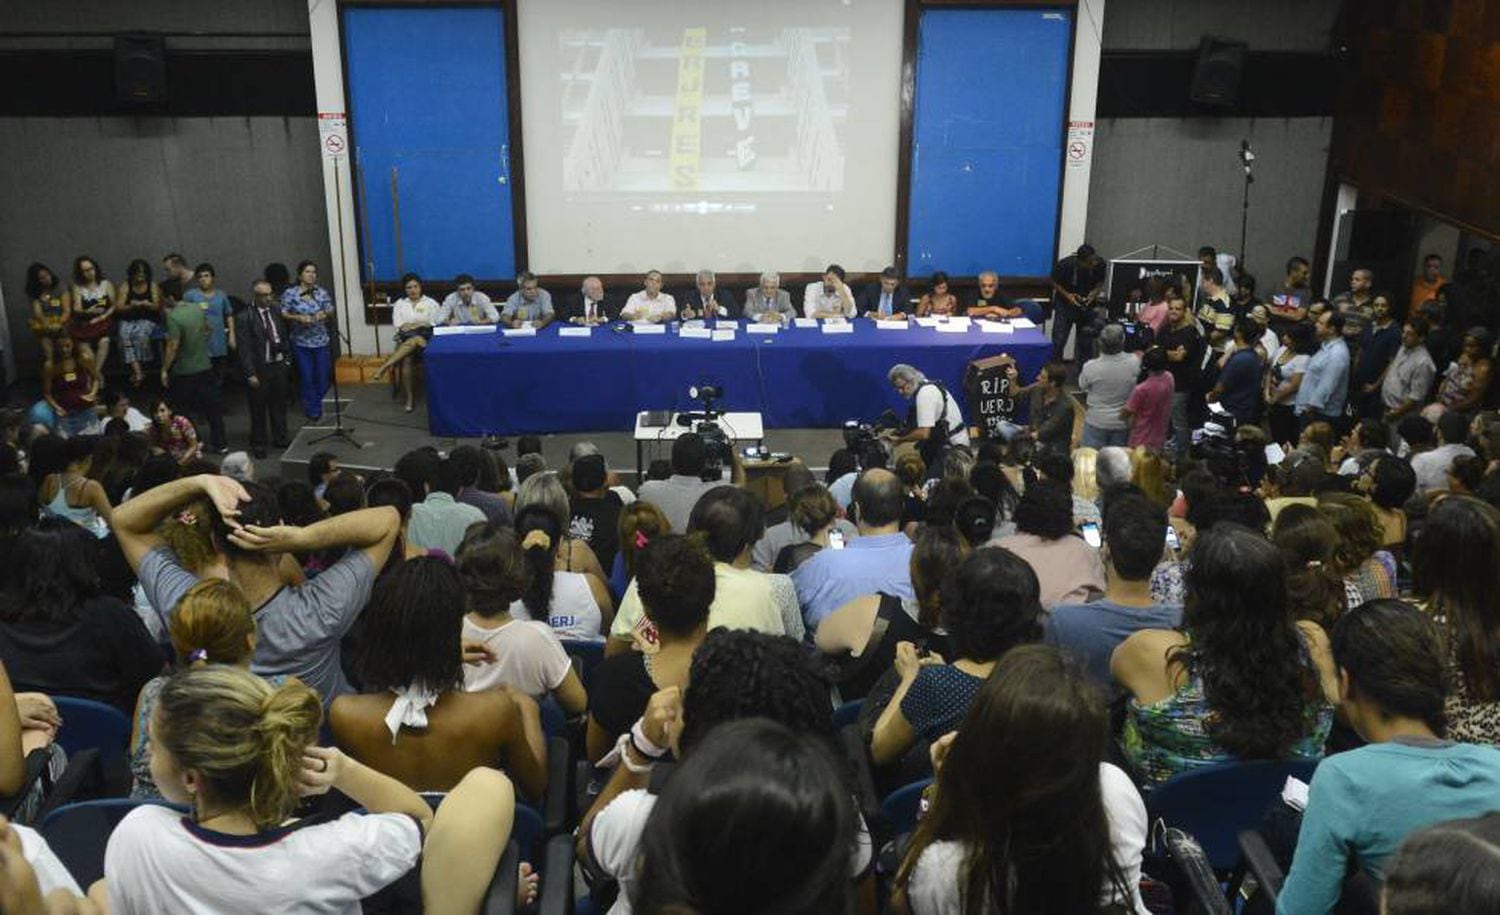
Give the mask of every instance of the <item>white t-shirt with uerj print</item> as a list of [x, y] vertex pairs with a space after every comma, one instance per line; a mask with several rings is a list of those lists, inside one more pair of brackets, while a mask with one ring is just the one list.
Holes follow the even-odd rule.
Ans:
[[423, 837], [417, 821], [407, 814], [348, 814], [333, 821], [301, 826], [296, 823], [250, 836], [234, 836], [202, 828], [181, 813], [160, 805], [145, 805], [130, 812], [110, 836], [104, 862], [110, 910], [115, 915], [272, 915], [309, 913], [358, 915], [362, 898], [396, 881], [418, 863]]

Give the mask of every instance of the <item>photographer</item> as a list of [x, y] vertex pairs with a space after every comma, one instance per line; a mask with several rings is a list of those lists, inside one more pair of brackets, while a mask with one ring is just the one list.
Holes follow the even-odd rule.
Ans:
[[907, 430], [890, 438], [893, 443], [915, 442], [928, 468], [929, 476], [935, 476], [941, 469], [942, 457], [948, 446], [970, 446], [970, 438], [957, 401], [940, 383], [928, 380], [922, 372], [907, 364], [897, 364], [888, 371], [888, 379], [899, 394], [913, 401], [907, 424]]

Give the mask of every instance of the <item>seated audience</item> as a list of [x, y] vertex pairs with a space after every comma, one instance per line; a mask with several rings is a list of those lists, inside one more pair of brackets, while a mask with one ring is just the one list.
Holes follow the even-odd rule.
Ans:
[[982, 495], [974, 494], [961, 501], [955, 508], [952, 526], [961, 536], [968, 547], [975, 548], [986, 545], [992, 538], [995, 527], [996, 513], [994, 504]]
[[[557, 570], [583, 573], [601, 585], [607, 584], [607, 577], [598, 559], [588, 544], [583, 539], [570, 535], [567, 528], [571, 512], [568, 495], [556, 472], [542, 472], [527, 477], [519, 486], [514, 507], [515, 517], [529, 507], [542, 507], [558, 519], [563, 531], [556, 558]], [[614, 608], [611, 601], [609, 609]]]
[[1500, 883], [1493, 879], [1500, 861], [1500, 812], [1491, 812], [1479, 817], [1438, 824], [1413, 833], [1402, 843], [1386, 869], [1381, 901], [1383, 915], [1444, 915], [1457, 912], [1487, 912], [1500, 910]]
[[1042, 615], [1037, 578], [1029, 565], [1005, 549], [991, 548], [972, 553], [943, 579], [939, 617], [949, 638], [952, 660], [947, 663], [941, 656], [921, 655], [914, 644], [905, 641], [896, 645], [895, 664], [901, 683], [875, 723], [871, 744], [871, 757], [878, 766], [896, 762], [919, 740], [930, 743], [956, 728], [1001, 657], [1014, 646], [1039, 641], [1042, 636]]
[[1484, 327], [1470, 327], [1464, 334], [1459, 354], [1444, 369], [1439, 381], [1434, 404], [1427, 409], [1433, 413], [1452, 412], [1466, 413], [1482, 408], [1489, 390], [1492, 371], [1491, 353], [1494, 340], [1492, 332]]
[[486, 515], [481, 509], [458, 501], [457, 496], [462, 487], [456, 468], [430, 447], [422, 447], [407, 453], [398, 460], [394, 469], [395, 476], [405, 482], [411, 492], [413, 500], [407, 534], [411, 546], [440, 551], [450, 557], [455, 553], [468, 526], [486, 521]]
[[860, 535], [841, 550], [823, 550], [798, 568], [792, 576], [807, 628], [815, 633], [822, 619], [853, 598], [876, 593], [887, 593], [907, 601], [914, 598], [908, 571], [912, 543], [899, 529], [903, 494], [900, 482], [895, 475], [885, 469], [872, 469], [861, 473], [853, 489], [853, 515]]
[[583, 456], [571, 464], [570, 473], [572, 488], [569, 499], [570, 509], [569, 532], [572, 537], [586, 543], [592, 550], [603, 569], [612, 569], [619, 548], [618, 531], [619, 517], [623, 504], [619, 496], [608, 488], [608, 473], [605, 459], [601, 454]]
[[1033, 568], [1040, 582], [1042, 606], [1049, 610], [1058, 605], [1084, 603], [1098, 599], [1105, 590], [1106, 582], [1098, 551], [1091, 547], [1074, 531], [1073, 498], [1064, 484], [1048, 479], [1039, 479], [1027, 487], [1017, 506], [1015, 518], [1017, 533], [999, 540], [996, 545], [1017, 554]]
[[1445, 740], [1444, 703], [1444, 656], [1441, 633], [1431, 620], [1407, 603], [1381, 599], [1350, 610], [1332, 629], [1332, 653], [1339, 672], [1340, 708], [1366, 745], [1327, 757], [1313, 775], [1291, 868], [1276, 901], [1278, 913], [1334, 912], [1347, 871], [1356, 866], [1378, 882], [1404, 836], [1433, 823], [1494, 811], [1500, 792], [1500, 750]]
[[847, 785], [843, 762], [822, 737], [799, 733], [774, 721], [753, 719], [729, 723], [714, 731], [674, 773], [642, 826], [636, 880], [630, 895], [631, 908], [644, 912], [775, 912], [793, 915], [854, 911], [857, 893], [848, 876], [866, 854], [859, 837], [859, 819]]
[[1445, 636], [1447, 684], [1445, 714], [1450, 738], [1459, 741], [1500, 746], [1500, 512], [1472, 497], [1452, 496], [1440, 500], [1431, 510], [1412, 549], [1412, 590], [1439, 624]]
[[498, 494], [482, 489], [479, 485], [484, 465], [484, 449], [471, 445], [462, 445], [449, 452], [447, 461], [459, 487], [454, 496], [457, 502], [477, 508], [483, 513], [486, 520], [494, 524], [509, 525], [513, 521], [510, 504]]
[[[704, 494], [690, 515], [687, 533], [700, 540], [714, 559], [716, 584], [709, 622], [711, 628], [723, 627], [753, 630], [800, 639], [804, 635], [794, 587], [786, 576], [755, 571], [750, 568], [750, 549], [763, 532], [759, 500], [745, 489], [721, 485]], [[646, 622], [637, 587], [627, 589], [610, 632], [612, 637], [608, 652], [614, 654], [633, 642], [644, 650], [651, 650], [654, 633]]]
[[430, 550], [413, 543], [408, 533], [412, 504], [410, 488], [401, 480], [394, 477], [386, 477], [371, 484], [365, 494], [366, 503], [369, 508], [390, 507], [397, 511], [400, 521], [397, 539], [382, 572], [405, 560], [427, 556], [441, 558], [448, 555], [440, 550]]
[[45, 519], [19, 533], [4, 560], [13, 570], [0, 590], [0, 657], [16, 690], [87, 699], [111, 705], [128, 715], [142, 686], [162, 670], [162, 655], [140, 618], [126, 605], [102, 592], [97, 566], [100, 555], [98, 541], [76, 525], [57, 519]]
[[1469, 432], [1470, 417], [1455, 411], [1447, 411], [1439, 418], [1436, 425], [1437, 447], [1411, 456], [1411, 466], [1417, 478], [1418, 491], [1425, 494], [1448, 491], [1448, 472], [1455, 456], [1474, 456], [1475, 452], [1467, 443]]
[[[789, 574], [821, 550], [831, 546], [831, 539], [837, 538], [839, 550], [845, 547], [844, 532], [834, 534], [835, 526], [841, 521], [840, 510], [826, 487], [813, 483], [795, 492], [789, 497], [790, 507], [789, 521], [794, 531], [807, 539], [787, 544], [778, 552], [771, 571], [780, 574]], [[756, 546], [768, 539], [764, 535]]]
[[[1105, 761], [1108, 725], [1106, 708], [1086, 677], [1052, 647], [1021, 646], [1005, 654], [981, 689], [957, 730], [933, 745], [932, 805], [911, 840], [895, 878], [896, 903], [915, 915], [997, 911], [1054, 912], [1146, 911], [1138, 889], [1149, 822], [1143, 800], [1125, 772]], [[1008, 901], [1002, 910], [993, 906], [997, 893]]]
[[620, 550], [610, 577], [610, 586], [613, 593], [623, 595], [629, 583], [635, 576], [634, 555], [653, 539], [671, 532], [670, 524], [662, 513], [653, 503], [643, 500], [637, 500], [622, 509], [619, 520], [619, 538]]
[[1383, 455], [1367, 466], [1356, 483], [1355, 489], [1365, 494], [1370, 501], [1382, 526], [1381, 549], [1399, 556], [1404, 549], [1408, 533], [1407, 518], [1404, 506], [1416, 490], [1416, 476], [1406, 459], [1389, 455]]
[[[256, 611], [258, 638], [251, 670], [262, 676], [280, 674], [298, 677], [328, 701], [351, 690], [340, 666], [340, 642], [368, 601], [377, 570], [383, 567], [399, 535], [399, 515], [391, 508], [372, 508], [331, 518], [306, 528], [283, 527], [274, 492], [261, 483], [242, 484], [218, 475], [198, 475], [158, 486], [131, 499], [117, 510], [112, 522], [121, 548], [157, 615], [167, 615], [199, 577], [184, 568], [156, 531], [159, 523], [201, 497], [214, 505], [213, 544], [232, 581], [237, 584]], [[315, 552], [347, 547], [345, 556], [306, 584], [287, 586], [277, 565], [281, 554]]]
[[363, 615], [353, 666], [365, 693], [339, 696], [329, 707], [329, 728], [336, 744], [353, 758], [417, 791], [449, 791], [473, 769], [483, 766], [504, 767], [527, 797], [540, 799], [547, 785], [546, 742], [535, 701], [518, 690], [505, 688], [465, 692], [462, 655], [458, 652], [466, 603], [462, 582], [451, 562], [423, 557], [402, 564], [378, 580]]
[[551, 693], [565, 713], [576, 715], [585, 711], [588, 697], [557, 634], [546, 621], [515, 619], [510, 609], [527, 591], [533, 574], [513, 529], [489, 523], [469, 529], [457, 553], [457, 568], [464, 586], [466, 613], [462, 626], [462, 640], [468, 657], [463, 669], [464, 690], [475, 691], [511, 686], [538, 702]]
[[[315, 746], [322, 717], [318, 693], [295, 680], [276, 688], [250, 673], [231, 666], [212, 666], [175, 674], [163, 687], [148, 731], [152, 771], [165, 799], [192, 808], [191, 819], [168, 807], [148, 803], [129, 812], [110, 835], [103, 860], [109, 911], [118, 915], [207, 911], [274, 913], [306, 912], [311, 903], [335, 912], [358, 909], [361, 899], [388, 885], [420, 863], [424, 910], [434, 914], [478, 911], [509, 838], [515, 800], [508, 778], [491, 769], [474, 769], [446, 797], [435, 813], [417, 793], [336, 750]], [[333, 788], [369, 812], [347, 814], [335, 820], [298, 825], [291, 815], [302, 797], [324, 794]]]
[[1338, 534], [1338, 547], [1333, 558], [1336, 571], [1344, 577], [1351, 608], [1372, 600], [1396, 598], [1396, 560], [1381, 547], [1385, 531], [1380, 519], [1369, 502], [1355, 494], [1331, 492], [1319, 496], [1317, 511], [1330, 521]]
[[558, 637], [583, 641], [600, 641], [607, 630], [607, 616], [613, 613], [613, 604], [603, 581], [592, 575], [557, 568], [558, 560], [566, 545], [561, 518], [542, 505], [530, 505], [518, 509], [514, 528], [530, 572], [530, 582], [519, 600], [510, 605], [510, 613], [519, 619], [545, 621]]
[[639, 487], [638, 497], [655, 505], [665, 515], [673, 530], [682, 531], [686, 529], [689, 515], [700, 497], [709, 490], [721, 484], [718, 479], [704, 480], [707, 458], [706, 445], [696, 433], [685, 433], [673, 442], [671, 452], [671, 476], [665, 480], [648, 480]]
[[98, 538], [107, 537], [113, 509], [101, 484], [90, 476], [97, 439], [89, 436], [76, 436], [66, 441], [66, 465], [59, 472], [47, 475], [42, 481], [38, 492], [43, 514], [73, 523]]
[[1313, 622], [1327, 630], [1350, 607], [1362, 603], [1340, 574], [1337, 557], [1344, 548], [1338, 531], [1331, 521], [1312, 506], [1292, 505], [1281, 511], [1273, 525], [1272, 538], [1285, 563], [1288, 598], [1294, 618]]
[[1233, 759], [1321, 758], [1338, 690], [1324, 632], [1315, 623], [1295, 623], [1288, 602], [1285, 564], [1274, 546], [1261, 535], [1234, 524], [1219, 524], [1198, 533], [1192, 546], [1182, 624], [1177, 630], [1143, 630], [1132, 635], [1115, 650], [1110, 667], [1115, 679], [1131, 694], [1124, 733], [1124, 750], [1143, 787], [1150, 789], [1185, 771]]
[[857, 597], [826, 616], [816, 633], [815, 646], [837, 664], [835, 679], [841, 695], [846, 701], [865, 697], [894, 663], [898, 643], [907, 642], [935, 649], [944, 640], [936, 634], [940, 627], [940, 590], [948, 574], [957, 568], [971, 550], [961, 536], [950, 527], [923, 527], [911, 552], [910, 577], [915, 598], [912, 602], [885, 593]]
[[1105, 588], [1102, 597], [1089, 603], [1056, 605], [1045, 620], [1045, 641], [1062, 649], [1081, 664], [1089, 679], [1112, 697], [1117, 690], [1110, 673], [1110, 657], [1117, 646], [1136, 631], [1147, 629], [1174, 629], [1181, 624], [1182, 607], [1157, 603], [1150, 593], [1150, 575], [1164, 554], [1166, 511], [1141, 495], [1127, 494], [1112, 500], [1104, 518], [1102, 558], [1105, 569]]
[[667, 534], [652, 539], [637, 554], [639, 574], [635, 581], [643, 615], [639, 628], [648, 634], [639, 641], [655, 650], [648, 654], [645, 650], [619, 652], [601, 662], [593, 672], [594, 695], [586, 733], [588, 759], [596, 764], [645, 712], [652, 694], [670, 687], [686, 689], [693, 654], [706, 637], [716, 594], [716, 573], [713, 558], [696, 538]]

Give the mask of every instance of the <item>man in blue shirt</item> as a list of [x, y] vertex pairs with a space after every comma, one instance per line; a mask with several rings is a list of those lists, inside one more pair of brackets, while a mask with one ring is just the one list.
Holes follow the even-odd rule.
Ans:
[[1249, 317], [1240, 317], [1234, 321], [1233, 331], [1234, 348], [1225, 361], [1214, 386], [1207, 398], [1210, 402], [1217, 402], [1232, 414], [1239, 425], [1258, 424], [1262, 411], [1262, 381], [1263, 365], [1255, 347], [1260, 335], [1259, 327]]
[[528, 271], [522, 273], [517, 277], [518, 289], [505, 302], [500, 313], [501, 318], [508, 327], [517, 328], [525, 321], [538, 329], [544, 327], [554, 319], [555, 313], [550, 293], [540, 287], [536, 276]]
[[904, 492], [899, 479], [887, 469], [869, 469], [858, 477], [853, 488], [853, 514], [860, 535], [841, 549], [823, 549], [796, 569], [792, 576], [809, 635], [813, 635], [821, 620], [853, 598], [881, 593], [911, 600], [915, 597], [910, 578], [909, 565], [913, 544], [900, 529]]
[[1165, 510], [1142, 495], [1127, 493], [1110, 498], [1104, 518], [1104, 556], [1107, 586], [1103, 598], [1085, 604], [1057, 604], [1045, 622], [1044, 641], [1061, 648], [1080, 662], [1091, 679], [1112, 698], [1121, 691], [1111, 677], [1110, 662], [1114, 649], [1134, 632], [1144, 629], [1174, 629], [1180, 624], [1182, 607], [1157, 603], [1151, 596], [1150, 579], [1163, 554], [1167, 520]]
[[1342, 429], [1344, 409], [1347, 397], [1350, 363], [1350, 353], [1342, 335], [1344, 322], [1343, 317], [1330, 309], [1320, 315], [1315, 326], [1316, 337], [1321, 347], [1311, 358], [1295, 398], [1295, 412], [1304, 426], [1317, 421], [1328, 421], [1337, 429]]

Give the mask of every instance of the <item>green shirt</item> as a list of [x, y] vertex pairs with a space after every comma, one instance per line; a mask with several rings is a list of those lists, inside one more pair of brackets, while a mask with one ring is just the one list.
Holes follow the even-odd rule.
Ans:
[[176, 357], [170, 368], [171, 375], [186, 375], [209, 371], [211, 367], [209, 348], [210, 330], [205, 314], [199, 305], [191, 303], [180, 303], [168, 312], [166, 318], [166, 328], [168, 339], [178, 344]]

